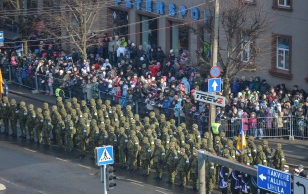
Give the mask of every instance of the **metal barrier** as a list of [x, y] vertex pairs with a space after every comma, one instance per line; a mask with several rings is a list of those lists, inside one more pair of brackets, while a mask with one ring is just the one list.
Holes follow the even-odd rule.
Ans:
[[307, 118], [295, 117], [293, 116], [290, 121], [289, 124], [291, 129], [292, 135], [295, 139], [307, 139], [308, 137]]
[[[20, 86], [26, 87], [32, 89], [36, 89], [36, 76], [33, 74], [29, 74], [26, 70], [25, 68], [19, 67], [8, 66], [5, 72], [5, 78], [7, 78], [9, 82], [12, 82], [17, 84]], [[8, 69], [8, 73], [7, 71]]]
[[221, 126], [223, 131], [226, 133], [226, 137], [231, 138], [238, 135], [241, 128], [243, 128], [243, 130], [246, 135], [246, 137], [250, 136], [254, 136], [256, 138], [281, 138], [285, 137], [290, 138], [293, 136], [292, 125], [294, 129], [294, 124], [292, 124], [292, 120], [295, 120], [290, 116], [276, 116], [272, 117], [268, 117], [248, 118], [228, 118], [220, 121]]

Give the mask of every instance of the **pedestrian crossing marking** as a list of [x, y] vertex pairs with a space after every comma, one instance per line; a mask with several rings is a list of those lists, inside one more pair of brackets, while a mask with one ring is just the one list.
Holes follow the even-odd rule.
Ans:
[[108, 152], [106, 148], [103, 152], [103, 153], [100, 158], [99, 162], [102, 162], [112, 160], [112, 158]]

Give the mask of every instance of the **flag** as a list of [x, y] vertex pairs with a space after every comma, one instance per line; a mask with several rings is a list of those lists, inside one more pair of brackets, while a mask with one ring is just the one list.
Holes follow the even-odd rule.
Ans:
[[245, 134], [243, 131], [243, 130], [241, 127], [240, 133], [239, 133], [236, 147], [237, 151], [236, 149], [236, 153], [238, 156], [243, 154], [244, 150], [245, 149], [247, 144]]
[[2, 70], [0, 67], [0, 93], [3, 94], [4, 93], [3, 82], [2, 74]]

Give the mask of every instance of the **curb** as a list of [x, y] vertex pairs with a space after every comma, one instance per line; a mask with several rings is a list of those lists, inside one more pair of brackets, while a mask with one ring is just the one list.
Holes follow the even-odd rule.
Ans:
[[[45, 100], [41, 100], [43, 99], [33, 97], [28, 95], [25, 95], [21, 93], [11, 90], [10, 93], [14, 94], [15, 95], [21, 96], [26, 98], [38, 101], [43, 102], [43, 103], [47, 101]], [[54, 104], [55, 106], [56, 103], [49, 102], [47, 103]]]
[[0, 191], [6, 190], [6, 188], [4, 184], [0, 184]]

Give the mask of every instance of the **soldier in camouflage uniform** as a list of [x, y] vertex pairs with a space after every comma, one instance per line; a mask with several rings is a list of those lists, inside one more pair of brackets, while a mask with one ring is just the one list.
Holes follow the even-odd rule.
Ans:
[[[216, 173], [215, 164], [210, 162], [206, 162], [206, 188], [207, 194], [211, 194], [213, 190], [214, 186], [216, 182]], [[213, 144], [212, 142], [208, 144], [208, 150], [211, 154], [216, 155], [216, 154], [213, 148]]]
[[53, 125], [52, 125], [50, 116], [45, 113], [46, 114], [42, 116], [44, 116], [43, 128], [42, 129], [44, 133], [44, 135], [46, 142], [45, 146], [48, 146], [46, 147], [50, 146], [51, 141], [50, 140], [50, 132], [53, 128]]
[[[107, 121], [105, 126], [107, 130], [108, 129], [109, 129], [108, 133], [107, 144], [115, 147], [118, 143], [117, 136], [115, 133], [115, 128], [112, 126], [108, 126], [108, 122]], [[114, 153], [113, 154], [115, 155], [115, 149], [113, 151]], [[106, 120], [109, 121], [111, 120]]]
[[127, 146], [128, 156], [128, 170], [130, 170], [130, 172], [134, 172], [136, 171], [137, 163], [137, 156], [140, 150], [139, 140], [137, 136], [136, 135], [135, 131], [132, 130], [130, 134], [130, 136], [128, 140]]
[[34, 106], [33, 104], [29, 104], [28, 107], [28, 115], [26, 121], [26, 126], [27, 126], [30, 138], [29, 141], [33, 142], [34, 140], [34, 127], [36, 118], [36, 114], [34, 110]]
[[272, 154], [271, 150], [268, 146], [268, 142], [267, 140], [263, 140], [262, 143], [263, 148], [263, 152], [265, 153], [267, 160], [267, 164], [270, 165], [271, 163]]
[[266, 158], [267, 160], [265, 153], [263, 152], [263, 148], [260, 144], [257, 148], [257, 152], [256, 156], [254, 160], [255, 165], [261, 164], [262, 165], [266, 166], [268, 165], [267, 162]]
[[35, 121], [34, 129], [35, 127], [37, 138], [37, 143], [38, 145], [42, 144], [42, 134], [43, 128], [44, 118], [42, 114], [42, 110], [41, 108], [37, 108], [36, 113], [36, 117], [34, 123]]
[[236, 157], [236, 150], [234, 146], [233, 145], [233, 141], [230, 139], [228, 139], [227, 142], [227, 149], [229, 150], [229, 154], [235, 161]]
[[147, 137], [143, 137], [142, 142], [142, 144], [140, 152], [141, 167], [142, 171], [144, 177], [147, 177], [149, 174], [150, 161], [152, 153], [152, 150], [149, 141]]
[[156, 172], [156, 176], [153, 178], [157, 180], [161, 180], [162, 178], [162, 162], [164, 161], [165, 157], [165, 150], [164, 148], [161, 144], [161, 140], [159, 139], [156, 140], [156, 145], [154, 149], [152, 157], [153, 161], [153, 166]]
[[189, 167], [189, 159], [185, 152], [185, 148], [181, 148], [180, 151], [179, 156], [176, 162], [176, 169], [179, 176], [180, 181], [180, 185], [179, 186], [183, 188], [186, 184], [186, 177], [187, 171]]
[[[99, 129], [97, 125], [97, 123], [95, 119], [93, 119], [92, 121], [91, 119], [90, 126], [90, 132], [88, 136], [89, 137], [89, 141], [88, 145], [90, 152], [91, 150], [91, 155], [90, 160], [93, 160], [93, 162], [96, 158], [96, 149], [94, 149], [98, 146], [97, 142], [99, 141]], [[118, 158], [117, 156], [114, 157]]]
[[76, 104], [78, 104], [77, 98], [75, 97], [73, 97], [71, 102], [72, 108], [72, 109], [76, 109]]
[[219, 137], [220, 135], [221, 142], [224, 148], [228, 148], [229, 147], [228, 144], [228, 139], [226, 137], [225, 132], [220, 132]]
[[9, 118], [10, 108], [10, 104], [8, 98], [9, 97], [4, 96], [3, 99], [3, 103], [1, 103], [1, 116], [3, 120], [4, 128], [4, 132], [1, 133], [4, 133], [2, 134], [9, 135]]
[[150, 114], [150, 119], [149, 123], [151, 124], [155, 124], [153, 123], [158, 122], [157, 118], [155, 116], [155, 112], [151, 111], [153, 112], [150, 112], [149, 116]]
[[[218, 136], [215, 137], [215, 142], [214, 149], [217, 155], [219, 156], [223, 156], [223, 151], [224, 149], [222, 143], [221, 145], [220, 137]], [[216, 174], [215, 172], [216, 177], [216, 181], [220, 180], [219, 179], [220, 166], [217, 165], [216, 168]]]
[[118, 143], [119, 156], [120, 168], [124, 170], [126, 163], [127, 147], [128, 139], [127, 135], [125, 133], [125, 129], [122, 127], [119, 128]]
[[254, 142], [254, 137], [253, 136], [249, 136], [248, 139], [247, 143], [248, 141], [248, 146], [251, 151], [252, 157], [254, 161], [257, 153], [257, 148]]
[[198, 165], [198, 161], [197, 150], [195, 149], [193, 150], [192, 151], [192, 155], [190, 159], [190, 174], [192, 182], [193, 190], [194, 192], [198, 192]]
[[273, 157], [273, 164], [275, 168], [275, 169], [280, 170], [282, 170], [282, 168], [286, 163], [285, 157], [284, 153], [281, 148], [282, 148], [282, 145], [279, 143], [277, 143], [276, 148], [276, 150]]
[[243, 163], [246, 165], [250, 166], [254, 163], [253, 162], [252, 158], [251, 153], [249, 157], [248, 150], [249, 149], [245, 149], [244, 151], [243, 158]]
[[163, 164], [165, 166], [166, 164], [168, 176], [168, 181], [165, 183], [172, 184], [173, 184], [175, 179], [176, 173], [175, 162], [178, 158], [177, 154], [177, 150], [175, 148], [175, 143], [173, 142], [169, 144], [171, 145], [170, 146], [166, 154], [166, 157]]
[[65, 129], [65, 124], [61, 117], [62, 116], [58, 114], [56, 119], [57, 121], [55, 127], [54, 125], [54, 129], [56, 137], [56, 141], [57, 147], [54, 149], [59, 149], [63, 147], [63, 141]]
[[66, 117], [65, 126], [65, 143], [66, 149], [65, 151], [67, 152], [71, 152], [73, 148], [73, 138], [76, 133], [76, 128], [74, 127], [74, 123], [72, 119], [71, 120], [71, 115], [67, 115]]
[[11, 125], [12, 132], [11, 136], [13, 137], [17, 137], [17, 122], [19, 110], [17, 108], [16, 101], [15, 99], [11, 99], [11, 103], [9, 113], [9, 117]]
[[88, 142], [88, 136], [90, 132], [90, 124], [87, 118], [88, 118], [87, 112], [86, 114], [85, 112], [79, 120], [78, 135], [78, 141], [81, 148], [81, 154], [77, 156], [79, 157], [77, 158], [84, 158]]
[[27, 112], [26, 105], [24, 101], [20, 102], [20, 108], [18, 114], [18, 118], [20, 126], [21, 132], [21, 136], [19, 136], [19, 138], [24, 139], [26, 139], [26, 124]]
[[196, 148], [200, 148], [201, 141], [201, 137], [200, 133], [198, 129], [198, 125], [197, 124], [193, 124], [192, 127], [192, 134], [194, 135], [195, 145]]

